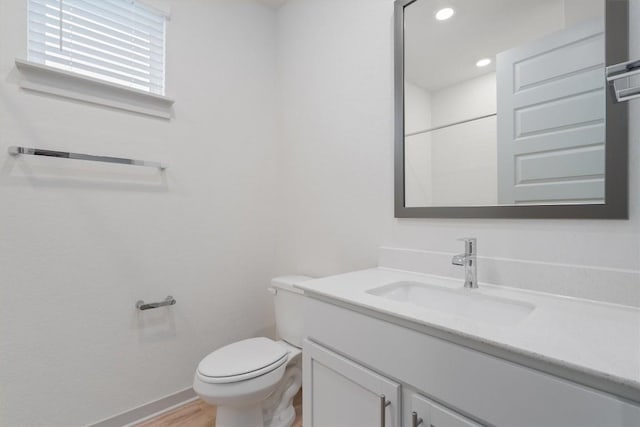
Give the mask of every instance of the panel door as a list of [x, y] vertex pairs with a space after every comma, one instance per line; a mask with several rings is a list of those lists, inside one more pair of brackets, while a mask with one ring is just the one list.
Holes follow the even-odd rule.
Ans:
[[498, 199], [500, 204], [604, 203], [606, 87], [604, 73], [605, 56], [604, 37], [604, 23], [598, 18], [502, 53], [497, 56], [498, 163]]
[[307, 427], [400, 427], [401, 405], [400, 385], [314, 343], [305, 340], [303, 347], [304, 394], [303, 425]]
[[[424, 397], [415, 393], [411, 393], [409, 400], [406, 405], [405, 417], [409, 421], [404, 424], [411, 427], [481, 427], [481, 425], [453, 411], [435, 403]], [[416, 413], [415, 423], [413, 420], [413, 412]]]

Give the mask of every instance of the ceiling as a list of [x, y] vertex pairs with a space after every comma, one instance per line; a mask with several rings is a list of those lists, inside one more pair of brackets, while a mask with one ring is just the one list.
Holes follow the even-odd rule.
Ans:
[[[429, 91], [440, 89], [494, 71], [496, 54], [539, 38], [595, 16], [603, 16], [605, 0], [419, 0], [405, 8], [405, 75], [407, 80]], [[456, 11], [454, 17], [446, 21], [437, 21], [434, 17], [436, 11], [445, 6], [453, 7]], [[492, 65], [479, 69], [475, 64], [480, 58], [492, 58]]]

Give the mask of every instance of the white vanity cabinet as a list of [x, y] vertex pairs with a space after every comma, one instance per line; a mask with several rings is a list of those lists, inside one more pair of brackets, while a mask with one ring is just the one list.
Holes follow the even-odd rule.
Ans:
[[[375, 426], [412, 427], [412, 412], [416, 412], [424, 427], [470, 427], [487, 426], [512, 427], [640, 427], [640, 407], [637, 403], [572, 381], [558, 367], [558, 376], [495, 356], [446, 339], [433, 330], [426, 330], [390, 316], [307, 296], [305, 300], [305, 340], [303, 348], [304, 372], [304, 427], [366, 427]], [[385, 409], [384, 425], [381, 416], [381, 394], [390, 403]]]
[[401, 388], [399, 384], [307, 340], [304, 344], [303, 370], [309, 381], [303, 382], [306, 405], [303, 423], [305, 427], [338, 427], [375, 426], [400, 427], [401, 415]]
[[306, 340], [304, 344], [304, 369], [307, 381], [303, 383], [305, 400], [304, 425], [314, 427], [356, 427], [363, 426], [402, 427], [481, 427], [481, 425], [412, 391], [401, 390], [401, 385], [313, 342]]

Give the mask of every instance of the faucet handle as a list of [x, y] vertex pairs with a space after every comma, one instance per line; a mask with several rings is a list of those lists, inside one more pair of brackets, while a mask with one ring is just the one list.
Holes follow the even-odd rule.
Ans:
[[477, 238], [469, 237], [465, 237], [467, 238], [460, 238], [456, 240], [463, 241], [465, 244], [465, 254], [468, 255], [475, 255], [477, 252]]

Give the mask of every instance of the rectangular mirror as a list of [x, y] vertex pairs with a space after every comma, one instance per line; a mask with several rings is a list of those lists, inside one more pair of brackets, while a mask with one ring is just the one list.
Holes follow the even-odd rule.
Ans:
[[605, 66], [626, 61], [628, 56], [628, 1], [622, 0], [396, 0], [395, 83], [396, 99], [395, 164], [395, 213], [400, 218], [440, 217], [464, 218], [628, 218], [627, 148], [627, 104], [616, 102], [605, 80]]

